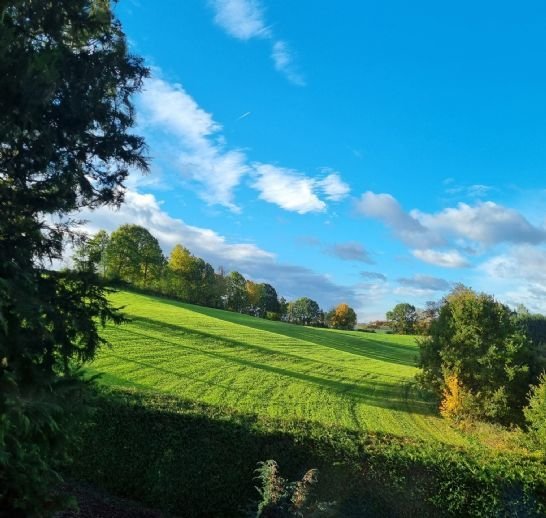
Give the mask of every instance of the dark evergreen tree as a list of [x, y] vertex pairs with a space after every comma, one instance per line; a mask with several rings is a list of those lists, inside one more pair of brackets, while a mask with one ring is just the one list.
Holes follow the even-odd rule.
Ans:
[[147, 71], [140, 58], [129, 56], [124, 35], [107, 2], [98, 0], [15, 0], [0, 3], [0, 227], [0, 507], [8, 516], [48, 514], [54, 508], [52, 484], [58, 482], [55, 464], [63, 460], [63, 441], [69, 433], [65, 418], [79, 406], [66, 404], [75, 368], [80, 362], [91, 359], [101, 342], [96, 325], [109, 319], [119, 320], [119, 315], [111, 309], [95, 274], [88, 269], [72, 272], [49, 271], [50, 260], [60, 258], [65, 240], [78, 238], [73, 226], [72, 216], [78, 209], [120, 204], [123, 199], [123, 183], [130, 168], [147, 169], [143, 139], [129, 132], [135, 121], [131, 97], [141, 86]]

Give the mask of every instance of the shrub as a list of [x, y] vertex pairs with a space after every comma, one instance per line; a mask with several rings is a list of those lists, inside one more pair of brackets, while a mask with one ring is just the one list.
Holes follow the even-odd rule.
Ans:
[[529, 396], [529, 404], [524, 410], [524, 414], [528, 425], [528, 429], [530, 437], [535, 444], [546, 454], [546, 373], [543, 373], [540, 378], [539, 383], [531, 389]]
[[466, 417], [470, 417], [472, 404], [472, 396], [465, 390], [456, 374], [450, 374], [445, 377], [443, 396], [440, 405], [440, 412], [444, 417], [456, 420], [460, 420]]

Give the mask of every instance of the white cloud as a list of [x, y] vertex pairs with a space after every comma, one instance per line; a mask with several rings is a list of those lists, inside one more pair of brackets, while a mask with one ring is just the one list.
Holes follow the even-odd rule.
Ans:
[[[412, 253], [416, 257], [426, 262], [440, 266], [454, 268], [468, 266], [467, 260], [461, 255], [460, 250], [474, 255], [500, 243], [525, 243], [536, 244], [546, 241], [546, 230], [533, 225], [521, 214], [513, 209], [491, 202], [478, 202], [472, 206], [462, 202], [453, 208], [448, 208], [436, 213], [427, 213], [417, 210], [406, 212], [395, 198], [388, 194], [378, 194], [366, 191], [362, 196], [357, 206], [358, 211], [365, 216], [378, 219], [388, 226], [401, 241], [415, 249]], [[435, 249], [450, 244], [454, 249], [442, 252]]]
[[248, 40], [254, 38], [268, 38], [272, 35], [269, 28], [265, 26], [263, 9], [260, 3], [256, 0], [209, 0], [215, 12], [214, 21], [230, 35], [241, 40]]
[[159, 78], [147, 79], [139, 100], [139, 109], [145, 126], [159, 129], [174, 139], [172, 147], [176, 149], [174, 163], [183, 176], [199, 184], [199, 192], [202, 198], [209, 203], [222, 205], [234, 211], [240, 210], [233, 200], [233, 190], [241, 181], [242, 177], [250, 171], [245, 154], [239, 150], [226, 150], [219, 133], [222, 128], [213, 118], [211, 114], [202, 109], [181, 85], [169, 83]]
[[379, 280], [384, 282], [387, 281], [387, 277], [383, 274], [378, 272], [368, 271], [361, 271], [360, 273], [362, 277], [366, 279]]
[[448, 268], [460, 268], [469, 266], [468, 262], [457, 250], [451, 250], [443, 252], [430, 249], [417, 249], [412, 251], [412, 254], [417, 258], [427, 263]]
[[284, 40], [275, 39], [271, 27], [266, 25], [263, 6], [259, 0], [208, 0], [215, 13], [214, 18], [215, 23], [221, 27], [231, 36], [244, 41], [257, 38], [266, 39], [272, 42], [271, 56], [275, 69], [281, 73], [292, 83], [298, 86], [306, 86], [306, 81], [296, 65], [293, 52]]
[[276, 70], [284, 74], [289, 81], [298, 86], [305, 86], [306, 84], [305, 80], [300, 72], [298, 71], [294, 61], [293, 53], [286, 42], [279, 40], [273, 44], [271, 55]]
[[321, 180], [317, 181], [317, 185], [328, 200], [339, 201], [345, 198], [350, 193], [350, 187], [344, 182], [342, 180], [338, 172], [332, 172]]
[[254, 244], [240, 243], [230, 244], [224, 237], [211, 230], [186, 224], [183, 220], [172, 217], [162, 210], [160, 204], [153, 194], [142, 194], [128, 189], [125, 196], [125, 201], [118, 210], [102, 207], [94, 211], [86, 211], [81, 214], [84, 219], [88, 220], [86, 227], [91, 232], [95, 232], [100, 229], [113, 230], [122, 224], [128, 223], [140, 225], [149, 230], [159, 241], [164, 251], [168, 253], [175, 244], [182, 243], [197, 255], [217, 264], [222, 261], [233, 262], [242, 261], [271, 260], [275, 258], [274, 254], [261, 249]]
[[521, 214], [514, 210], [490, 201], [486, 202], [480, 202], [473, 206], [463, 203], [459, 203], [456, 208], [447, 208], [436, 214], [429, 214], [414, 210], [410, 214], [425, 227], [435, 232], [443, 232], [474, 241], [483, 245], [492, 245], [504, 242], [523, 243], [539, 243], [546, 240], [546, 231], [541, 228], [534, 227]]
[[[448, 179], [443, 181], [444, 185], [452, 185], [451, 187], [447, 188], [445, 192], [450, 195], [454, 195], [465, 196], [471, 198], [482, 198], [490, 193], [494, 188], [490, 186], [481, 184], [463, 185], [453, 186], [454, 179]], [[450, 182], [446, 180], [452, 180]]]
[[260, 192], [259, 197], [264, 200], [276, 204], [285, 209], [302, 214], [310, 212], [323, 212], [326, 208], [326, 204], [315, 194], [316, 182], [314, 179], [302, 175], [296, 171], [267, 164], [256, 164], [255, 168], [257, 175], [252, 186]]
[[522, 303], [533, 311], [546, 313], [546, 270], [544, 266], [546, 262], [546, 250], [535, 246], [527, 245], [518, 245], [511, 248], [505, 253], [492, 258], [480, 265], [478, 269], [482, 274], [482, 282], [488, 290], [492, 285], [502, 299], [513, 306]]
[[546, 286], [546, 250], [528, 245], [522, 245], [514, 247], [504, 254], [499, 255], [488, 260], [480, 266], [480, 270], [484, 271], [491, 277], [505, 279], [522, 279]]
[[339, 201], [348, 195], [349, 189], [337, 172], [332, 172], [323, 178], [313, 178], [293, 170], [266, 164], [250, 164], [247, 155], [241, 150], [227, 148], [220, 123], [216, 122], [211, 114], [202, 109], [181, 85], [169, 83], [159, 78], [146, 79], [145, 87], [139, 99], [138, 105], [144, 129], [159, 130], [163, 135], [159, 142], [161, 156], [170, 156], [171, 162], [183, 178], [195, 184], [200, 197], [208, 203], [221, 205], [235, 212], [241, 211], [234, 199], [234, 191], [246, 175], [254, 174], [252, 186], [260, 192], [260, 198], [287, 210], [301, 213], [324, 211], [327, 204], [318, 196], [323, 194], [326, 200]]

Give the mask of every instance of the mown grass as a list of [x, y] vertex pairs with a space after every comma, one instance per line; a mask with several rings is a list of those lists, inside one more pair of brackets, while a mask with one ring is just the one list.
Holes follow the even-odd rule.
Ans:
[[463, 435], [438, 416], [435, 407], [419, 393], [414, 385], [416, 346], [413, 337], [309, 328], [255, 318], [230, 312], [194, 306], [154, 297], [125, 292], [112, 295], [113, 304], [123, 307], [131, 321], [121, 326], [108, 326], [103, 333], [113, 346], [103, 349], [88, 370], [102, 374], [102, 383], [115, 386], [128, 386], [177, 396], [188, 400], [230, 408], [238, 412], [285, 420], [314, 422], [349, 430], [376, 432], [417, 439], [463, 445], [467, 442]]

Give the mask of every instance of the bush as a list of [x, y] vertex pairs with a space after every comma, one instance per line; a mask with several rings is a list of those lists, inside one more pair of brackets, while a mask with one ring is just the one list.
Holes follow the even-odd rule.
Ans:
[[546, 373], [543, 373], [539, 380], [539, 384], [532, 388], [529, 395], [529, 404], [524, 411], [525, 418], [528, 425], [528, 432], [532, 441], [546, 454]]
[[472, 416], [472, 396], [465, 390], [456, 374], [450, 374], [445, 377], [444, 387], [442, 400], [440, 404], [440, 412], [444, 417], [453, 419], [457, 421]]

